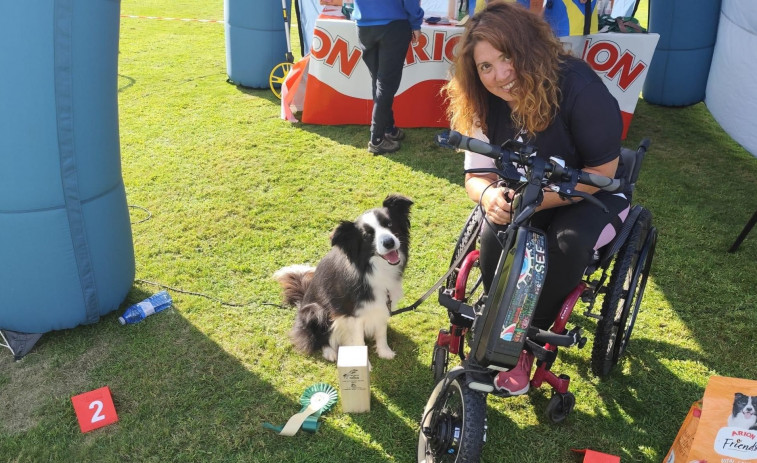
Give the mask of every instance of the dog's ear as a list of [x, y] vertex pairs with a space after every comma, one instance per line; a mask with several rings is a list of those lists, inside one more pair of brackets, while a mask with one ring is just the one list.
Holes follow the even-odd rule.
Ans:
[[331, 244], [341, 249], [349, 256], [355, 255], [358, 251], [361, 238], [361, 233], [355, 223], [348, 221], [342, 221], [334, 230], [331, 235]]
[[409, 223], [407, 220], [409, 216], [410, 208], [413, 204], [412, 200], [402, 195], [396, 194], [390, 194], [385, 199], [382, 206], [388, 209], [389, 214], [393, 221], [403, 220], [409, 228]]

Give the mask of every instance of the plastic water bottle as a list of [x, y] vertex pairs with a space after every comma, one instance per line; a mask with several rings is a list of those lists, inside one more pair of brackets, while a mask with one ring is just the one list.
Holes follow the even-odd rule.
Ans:
[[148, 316], [161, 311], [171, 306], [172, 302], [171, 296], [165, 291], [161, 291], [146, 299], [138, 303], [127, 308], [121, 317], [119, 317], [119, 321], [122, 325], [138, 323]]

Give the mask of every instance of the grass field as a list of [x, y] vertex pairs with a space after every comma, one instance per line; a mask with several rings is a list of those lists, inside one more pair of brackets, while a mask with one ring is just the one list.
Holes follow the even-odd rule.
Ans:
[[[316, 434], [282, 438], [261, 427], [265, 421], [280, 425], [300, 409], [299, 394], [321, 380], [336, 386], [336, 367], [318, 357], [305, 357], [292, 350], [287, 338], [294, 312], [278, 307], [280, 294], [271, 274], [283, 265], [316, 262], [328, 249], [328, 235], [336, 224], [380, 203], [389, 192], [400, 192], [414, 198], [411, 256], [406, 275], [404, 305], [414, 301], [445, 272], [452, 248], [472, 204], [462, 190], [462, 155], [438, 147], [432, 139], [439, 129], [410, 129], [397, 155], [373, 157], [366, 152], [368, 127], [293, 125], [279, 118], [279, 102], [269, 90], [242, 89], [227, 83], [223, 24], [124, 17], [121, 21], [119, 68], [119, 112], [122, 170], [132, 217], [137, 279], [124, 306], [147, 297], [165, 285], [174, 298], [174, 307], [133, 326], [119, 326], [116, 311], [95, 324], [46, 334], [31, 354], [15, 364], [6, 350], [0, 358], [0, 460], [14, 462], [200, 462], [327, 463], [335, 460], [366, 463], [415, 461], [418, 420], [433, 384], [428, 364], [437, 330], [447, 325], [447, 316], [433, 299], [391, 321], [389, 343], [399, 354], [390, 362], [372, 354], [372, 412], [346, 415], [337, 404]], [[542, 414], [551, 393], [545, 388], [508, 400], [488, 398], [488, 438], [482, 462], [565, 463], [577, 461], [570, 448], [589, 448], [620, 456], [623, 462], [659, 462], [664, 457], [691, 403], [700, 398], [711, 374], [757, 379], [748, 360], [757, 356], [752, 330], [757, 320], [757, 230], [731, 255], [727, 250], [757, 206], [757, 160], [724, 133], [702, 103], [683, 108], [658, 107], [639, 100], [626, 144], [632, 146], [645, 136], [653, 140], [634, 199], [652, 211], [660, 237], [648, 291], [626, 357], [607, 380], [594, 377], [589, 366], [590, 348], [562, 350], [554, 370], [571, 375], [577, 406], [565, 423], [554, 425]], [[223, 19], [223, 1], [123, 0], [122, 15]], [[79, 432], [70, 397], [108, 384], [120, 419], [116, 424], [85, 434]], [[596, 322], [578, 313], [573, 320], [591, 334]]]

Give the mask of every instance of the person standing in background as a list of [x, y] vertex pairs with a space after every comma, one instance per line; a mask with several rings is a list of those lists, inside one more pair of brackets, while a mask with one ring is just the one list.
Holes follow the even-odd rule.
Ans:
[[371, 124], [371, 136], [367, 150], [375, 155], [395, 152], [401, 148], [400, 142], [404, 137], [404, 132], [396, 126], [392, 107], [395, 95], [400, 85], [405, 59], [411, 40], [413, 44], [418, 42], [424, 12], [420, 5], [420, 0], [354, 0], [354, 9], [351, 17], [357, 23], [359, 43], [362, 49], [362, 58], [368, 68], [371, 77], [373, 104]]

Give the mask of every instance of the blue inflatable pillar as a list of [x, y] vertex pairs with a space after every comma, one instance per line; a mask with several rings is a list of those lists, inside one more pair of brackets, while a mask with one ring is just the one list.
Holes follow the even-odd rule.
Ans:
[[0, 329], [26, 333], [42, 333], [96, 322], [101, 316], [118, 308], [131, 288], [134, 277], [134, 256], [129, 215], [121, 173], [117, 99], [117, 67], [120, 9], [119, 0], [39, 0], [0, 2], [0, 158]]
[[[230, 81], [238, 85], [254, 88], [269, 88], [269, 77], [272, 70], [276, 65], [286, 61], [287, 48], [282, 5], [281, 0], [224, 0], [224, 13], [227, 73]], [[291, 18], [291, 0], [287, 0], [287, 17]]]
[[660, 37], [642, 90], [643, 98], [650, 103], [666, 106], [685, 106], [695, 104], [704, 100], [710, 65], [715, 45], [720, 12], [721, 0], [650, 0], [648, 31], [658, 33]]

